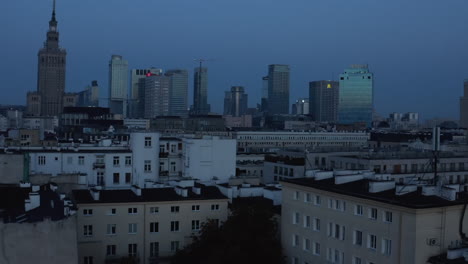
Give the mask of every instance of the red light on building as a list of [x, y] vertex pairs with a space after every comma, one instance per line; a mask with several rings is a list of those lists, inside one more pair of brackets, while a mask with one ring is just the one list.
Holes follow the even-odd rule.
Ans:
[[152, 74], [148, 72], [146, 75], [148, 77], [150, 77]]

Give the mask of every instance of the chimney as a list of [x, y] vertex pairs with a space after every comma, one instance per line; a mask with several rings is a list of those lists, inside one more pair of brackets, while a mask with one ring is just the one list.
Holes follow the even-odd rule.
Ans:
[[136, 196], [141, 196], [141, 188], [135, 185], [132, 185], [131, 189]]
[[100, 195], [100, 194], [99, 190], [97, 190], [93, 188], [94, 189], [90, 189], [90, 193], [94, 201], [99, 201]]

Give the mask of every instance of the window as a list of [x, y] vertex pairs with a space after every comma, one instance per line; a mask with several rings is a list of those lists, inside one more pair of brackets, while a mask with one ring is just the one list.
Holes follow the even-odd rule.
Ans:
[[151, 172], [151, 161], [149, 160], [145, 160], [144, 163], [144, 172]]
[[392, 221], [392, 212], [388, 211], [385, 211], [384, 214], [384, 222], [391, 223]]
[[150, 214], [155, 214], [159, 212], [159, 207], [150, 207]]
[[115, 256], [116, 254], [116, 245], [107, 245], [106, 248], [106, 256]]
[[354, 243], [355, 245], [362, 246], [362, 231], [356, 230], [354, 232]]
[[293, 234], [292, 241], [292, 246], [298, 246], [299, 242], [299, 236], [295, 234]]
[[362, 205], [355, 205], [355, 215], [358, 215], [362, 216], [363, 214], [363, 209]]
[[128, 208], [128, 214], [137, 214], [137, 208]]
[[310, 240], [306, 238], [304, 238], [303, 243], [303, 250], [308, 251], [310, 251]]
[[159, 242], [150, 242], [150, 257], [158, 257], [159, 255]]
[[131, 173], [125, 173], [125, 182], [126, 184], [130, 184], [131, 182]]
[[200, 209], [200, 205], [192, 205], [192, 211], [199, 211]]
[[93, 234], [93, 226], [91, 225], [84, 225], [83, 227], [84, 233], [83, 231], [84, 236], [92, 236]]
[[332, 209], [333, 207], [333, 199], [328, 199], [328, 208]]
[[357, 257], [354, 257], [353, 260], [353, 264], [362, 264], [362, 262], [361, 258]]
[[219, 210], [219, 204], [212, 204], [211, 206], [211, 210]]
[[84, 259], [84, 264], [94, 264], [93, 260], [93, 256], [85, 256]]
[[116, 208], [111, 208], [108, 213], [108, 215], [115, 215], [116, 213]]
[[294, 191], [293, 195], [293, 199], [296, 200], [300, 199], [299, 198], [299, 192], [298, 191]]
[[178, 207], [180, 206], [171, 206], [171, 212], [174, 213], [178, 213], [180, 208]]
[[113, 183], [115, 184], [119, 184], [120, 178], [120, 177], [119, 173], [113, 173]]
[[319, 256], [320, 254], [320, 243], [316, 242], [314, 244], [313, 250], [313, 254]]
[[300, 215], [299, 212], [294, 212], [293, 215], [293, 224], [297, 224], [299, 223], [299, 219]]
[[369, 218], [373, 220], [376, 220], [377, 219], [377, 215], [378, 213], [376, 208], [370, 208], [369, 211]]
[[38, 165], [45, 165], [46, 163], [46, 157], [44, 156], [38, 156]]
[[376, 250], [377, 246], [377, 237], [375, 235], [369, 234], [368, 237], [368, 242], [367, 244], [369, 249]]
[[115, 235], [116, 233], [116, 224], [107, 224], [107, 235]]
[[179, 231], [179, 221], [171, 221], [171, 227], [170, 231], [174, 232]]
[[198, 220], [192, 220], [192, 231], [199, 231], [200, 229], [200, 221]]
[[299, 264], [299, 259], [296, 257], [292, 257], [292, 264]]
[[137, 255], [137, 244], [128, 244], [128, 256], [131, 257], [136, 257]]
[[84, 165], [84, 158], [86, 157], [82, 156], [79, 156], [78, 159], [78, 165]]
[[147, 147], [151, 147], [152, 144], [151, 137], [145, 137], [144, 146]]
[[93, 215], [93, 209], [83, 209], [83, 215], [85, 216], [89, 216]]
[[171, 251], [174, 252], [178, 250], [179, 248], [179, 241], [171, 241]]
[[316, 218], [314, 218], [313, 221], [313, 230], [316, 231], [320, 231], [320, 219]]
[[157, 222], [151, 222], [150, 225], [150, 233], [154, 233], [159, 232], [159, 223]]
[[382, 239], [382, 252], [383, 254], [388, 256], [391, 255], [392, 248], [391, 247], [391, 240], [387, 239]]
[[311, 226], [310, 216], [304, 216], [303, 226], [306, 228], [310, 228]]
[[113, 159], [113, 165], [115, 166], [119, 166], [120, 162], [120, 160], [118, 156], [114, 156]]
[[310, 193], [306, 193], [304, 197], [304, 202], [309, 203], [312, 201], [312, 197]]
[[128, 228], [129, 226], [129, 230], [128, 233], [131, 234], [136, 234], [137, 232], [137, 223], [129, 223]]
[[315, 203], [314, 201], [315, 205], [321, 205], [321, 197], [318, 195], [316, 195], [315, 198]]
[[132, 164], [132, 160], [131, 156], [125, 156], [125, 166], [131, 166]]

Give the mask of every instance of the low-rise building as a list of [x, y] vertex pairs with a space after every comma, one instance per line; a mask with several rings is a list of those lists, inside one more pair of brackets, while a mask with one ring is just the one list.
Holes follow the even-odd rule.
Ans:
[[130, 190], [78, 190], [73, 192], [78, 208], [78, 241], [79, 263], [118, 263], [123, 258], [135, 259], [140, 263], [163, 263], [178, 250], [192, 242], [193, 236], [198, 235], [203, 223], [210, 219], [221, 223], [227, 219], [228, 213], [228, 199], [215, 187], [211, 187], [195, 184], [191, 181], [174, 183], [178, 186], [173, 187], [146, 189], [141, 189], [134, 187]]

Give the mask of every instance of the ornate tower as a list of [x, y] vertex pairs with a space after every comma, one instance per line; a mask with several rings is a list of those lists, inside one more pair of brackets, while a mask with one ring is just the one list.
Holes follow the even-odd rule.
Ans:
[[49, 23], [49, 29], [47, 33], [47, 38], [44, 44], [44, 47], [39, 50], [38, 57], [38, 69], [37, 92], [41, 99], [40, 102], [40, 114], [43, 116], [55, 116], [61, 113], [63, 110], [65, 88], [66, 50], [59, 48], [59, 33], [57, 30], [57, 22], [55, 14], [55, 0], [54, 0], [53, 5], [52, 17]]

